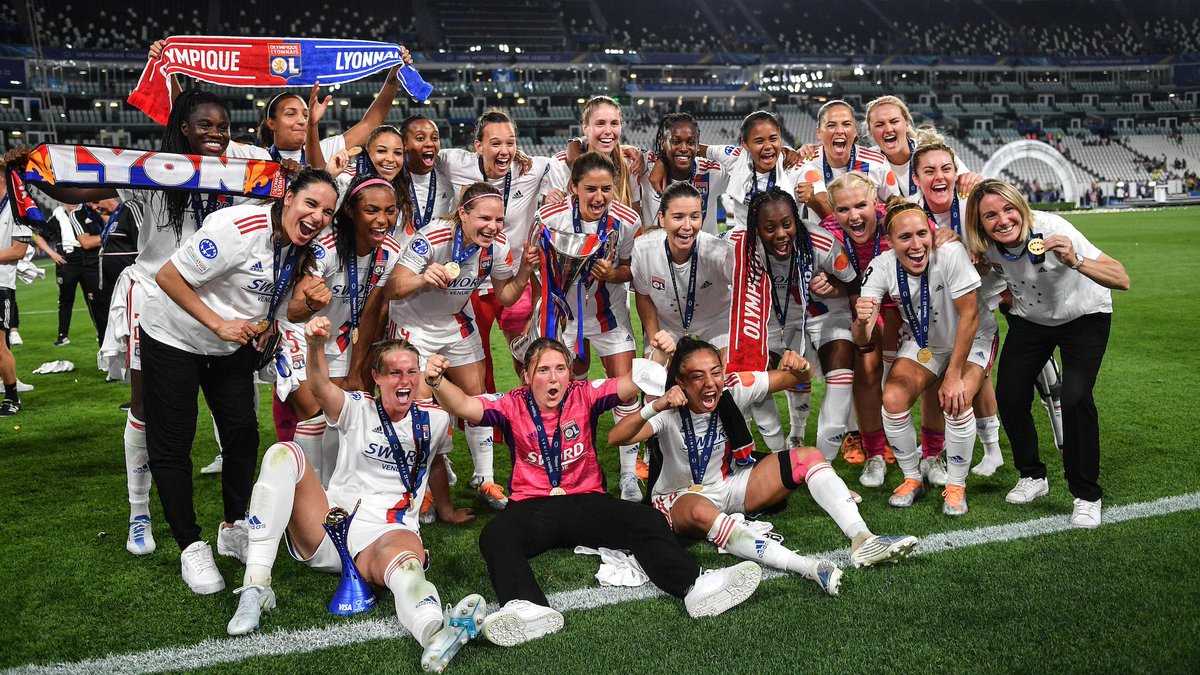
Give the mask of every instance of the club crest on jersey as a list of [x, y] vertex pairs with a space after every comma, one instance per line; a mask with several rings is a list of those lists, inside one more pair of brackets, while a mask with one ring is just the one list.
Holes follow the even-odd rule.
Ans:
[[563, 434], [565, 439], [569, 441], [575, 440], [580, 435], [580, 430], [578, 425], [575, 420], [571, 420], [563, 428]]
[[201, 240], [197, 245], [197, 249], [203, 257], [210, 260], [215, 258], [218, 253], [217, 245], [210, 239], [205, 238]]
[[356, 391], [348, 393], [352, 400], [358, 401], [362, 399], [362, 395], [361, 392]]
[[322, 260], [325, 256], [325, 252], [324, 248], [318, 245], [314, 244], [310, 244], [309, 247], [310, 251], [317, 260]]
[[429, 250], [428, 242], [423, 238], [415, 238], [411, 245], [411, 250], [419, 255], [425, 255]]
[[651, 275], [651, 284], [654, 289], [660, 291], [665, 290], [665, 281], [661, 278], [657, 276]]

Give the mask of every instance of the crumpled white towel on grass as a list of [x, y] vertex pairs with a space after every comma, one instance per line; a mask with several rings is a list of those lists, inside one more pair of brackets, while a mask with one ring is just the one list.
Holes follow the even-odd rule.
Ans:
[[72, 362], [65, 360], [56, 360], [58, 361], [47, 362], [42, 364], [36, 369], [32, 371], [35, 374], [46, 374], [68, 372], [73, 371], [75, 367]]
[[574, 550], [575, 554], [586, 555], [593, 555], [601, 557], [601, 565], [595, 576], [602, 586], [615, 586], [636, 587], [644, 584], [650, 580], [635, 557], [625, 551], [605, 548], [596, 549], [582, 546], [577, 546]]

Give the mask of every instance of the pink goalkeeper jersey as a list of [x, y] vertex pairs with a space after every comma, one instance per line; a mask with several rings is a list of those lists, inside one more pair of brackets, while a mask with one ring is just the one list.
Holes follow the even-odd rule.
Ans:
[[[622, 403], [617, 395], [617, 379], [570, 382], [561, 415], [562, 441], [562, 471], [560, 485], [568, 495], [607, 492], [606, 483], [596, 455], [595, 438], [599, 416]], [[494, 426], [501, 431], [510, 450], [514, 468], [509, 485], [510, 499], [517, 501], [549, 496], [551, 488], [542, 460], [536, 433], [524, 399], [531, 395], [527, 386], [504, 393], [479, 396], [485, 411], [479, 427]], [[552, 440], [556, 424], [561, 424], [558, 413], [541, 411], [541, 416], [548, 439]]]

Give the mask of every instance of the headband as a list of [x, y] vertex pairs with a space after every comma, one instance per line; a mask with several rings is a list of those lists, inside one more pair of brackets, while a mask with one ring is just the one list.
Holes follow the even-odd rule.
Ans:
[[491, 197], [503, 199], [502, 195], [495, 193], [484, 193], [471, 198], [465, 201], [458, 206], [461, 208], [465, 208], [469, 204], [479, 199]]
[[364, 188], [376, 186], [385, 186], [395, 192], [395, 187], [388, 181], [382, 178], [371, 178], [371, 179], [364, 181], [353, 188], [346, 198], [352, 197]]

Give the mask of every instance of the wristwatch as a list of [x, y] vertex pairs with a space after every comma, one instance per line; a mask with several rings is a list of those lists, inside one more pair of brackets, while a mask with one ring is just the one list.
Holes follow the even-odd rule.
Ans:
[[1085, 258], [1077, 252], [1075, 254], [1076, 260], [1075, 264], [1070, 267], [1074, 270], [1079, 270], [1084, 263], [1085, 262]]

